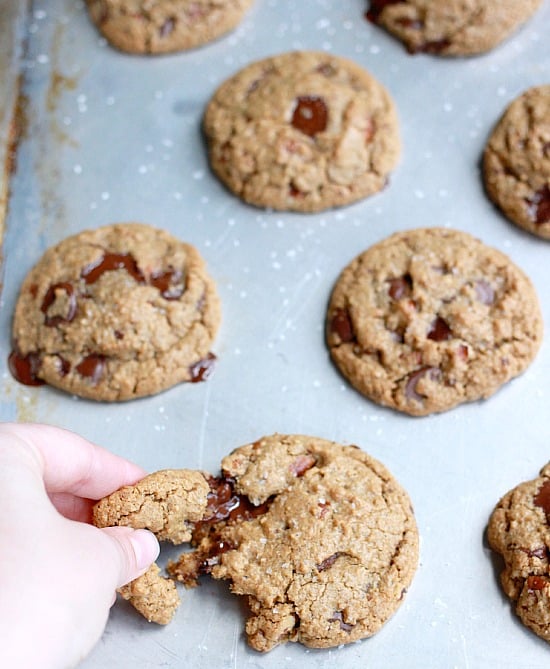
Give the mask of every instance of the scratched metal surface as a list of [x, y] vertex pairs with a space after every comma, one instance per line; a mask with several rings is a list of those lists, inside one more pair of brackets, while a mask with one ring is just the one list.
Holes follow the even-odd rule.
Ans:
[[[0, 418], [43, 421], [73, 429], [152, 470], [168, 467], [198, 467], [216, 472], [221, 457], [234, 447], [271, 432], [304, 433], [357, 444], [385, 463], [412, 495], [421, 535], [421, 559], [417, 575], [401, 609], [375, 638], [337, 649], [313, 652], [291, 643], [263, 656], [248, 649], [243, 637], [243, 606], [222, 584], [208, 583], [186, 593], [174, 623], [162, 629], [146, 623], [122, 602], [115, 606], [102, 641], [83, 665], [84, 669], [165, 667], [270, 668], [299, 665], [308, 668], [357, 667], [548, 667], [548, 646], [519, 624], [499, 589], [495, 567], [483, 537], [488, 515], [501, 495], [518, 482], [533, 477], [550, 457], [550, 351], [547, 341], [530, 370], [485, 402], [472, 404], [438, 416], [414, 419], [374, 406], [351, 389], [330, 364], [323, 340], [324, 311], [330, 290], [340, 270], [360, 251], [398, 229], [441, 224], [468, 231], [510, 255], [530, 275], [540, 295], [546, 323], [550, 324], [550, 247], [507, 223], [485, 200], [477, 163], [487, 134], [507, 103], [525, 88], [550, 81], [550, 3], [546, 2], [533, 20], [504, 45], [483, 57], [453, 60], [407, 55], [402, 47], [363, 19], [363, 0], [258, 0], [237, 31], [216, 43], [188, 53], [151, 59], [123, 55], [108, 48], [90, 25], [81, 1], [36, 2], [27, 24], [28, 50], [22, 66], [26, 104], [26, 133], [20, 144], [3, 249]], [[218, 285], [223, 305], [223, 324], [214, 348], [219, 360], [214, 376], [206, 383], [180, 386], [155, 397], [113, 406], [79, 400], [47, 387], [29, 388], [17, 384], [6, 371], [12, 310], [22, 278], [49, 245], [84, 228], [136, 219], [165, 228], [200, 248]], [[265, 212], [243, 205], [221, 187], [208, 170], [200, 128], [201, 113], [215, 86], [252, 59], [295, 48], [325, 49], [357, 60], [388, 86], [400, 111], [403, 156], [385, 192], [350, 207], [313, 216]]]

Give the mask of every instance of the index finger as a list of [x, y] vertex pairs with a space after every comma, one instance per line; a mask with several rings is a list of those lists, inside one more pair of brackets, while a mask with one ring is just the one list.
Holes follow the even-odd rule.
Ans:
[[123, 458], [118, 456], [72, 432], [61, 428], [43, 424], [28, 424], [7, 423], [0, 425], [0, 439], [23, 443], [34, 452], [46, 489], [50, 493], [70, 493], [77, 496], [97, 500], [125, 485], [132, 485], [145, 476], [146, 472], [140, 467]]

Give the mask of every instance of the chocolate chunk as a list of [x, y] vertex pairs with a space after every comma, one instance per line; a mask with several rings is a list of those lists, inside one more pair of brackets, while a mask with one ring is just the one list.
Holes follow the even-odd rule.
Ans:
[[328, 122], [328, 110], [323, 98], [316, 96], [302, 96], [297, 98], [297, 103], [293, 113], [291, 124], [292, 126], [311, 137], [325, 130]]
[[342, 630], [347, 632], [351, 632], [354, 627], [355, 626], [344, 622], [343, 615], [342, 611], [335, 611], [333, 615], [329, 620], [329, 622], [333, 622], [338, 621]]
[[396, 278], [389, 280], [389, 287], [388, 294], [392, 299], [397, 301], [410, 295], [413, 283], [411, 275], [407, 273], [401, 277]]
[[397, 4], [405, 0], [370, 0], [370, 7], [365, 14], [366, 18], [370, 21], [376, 23], [379, 17], [379, 16], [387, 5]]
[[531, 199], [526, 200], [529, 210], [530, 217], [534, 220], [537, 225], [541, 225], [550, 222], [550, 189], [548, 185], [545, 186], [536, 191]]
[[315, 456], [309, 454], [305, 454], [297, 457], [295, 461], [290, 465], [290, 470], [293, 475], [297, 477], [301, 476], [308, 470], [314, 466], [316, 462]]
[[207, 507], [203, 519], [197, 523], [197, 527], [214, 524], [220, 521], [237, 521], [247, 520], [263, 514], [268, 510], [271, 500], [269, 500], [263, 504], [256, 506], [245, 496], [237, 494], [234, 489], [234, 483], [233, 479], [224, 477], [211, 477], [208, 482], [210, 487], [210, 491], [207, 497]]
[[39, 370], [41, 366], [41, 356], [37, 353], [30, 353], [23, 357], [17, 350], [13, 350], [8, 357], [8, 367], [13, 377], [22, 384], [30, 386], [36, 386], [43, 385], [45, 382], [37, 376]]
[[106, 359], [104, 356], [96, 354], [90, 354], [81, 360], [81, 361], [76, 367], [77, 372], [82, 376], [90, 379], [93, 385], [97, 385], [101, 379], [104, 373], [106, 365]]
[[428, 374], [430, 379], [437, 380], [440, 376], [441, 372], [439, 368], [426, 366], [410, 374], [405, 387], [405, 395], [407, 399], [413, 399], [421, 402], [426, 396], [418, 393], [416, 389], [420, 380]]
[[330, 326], [331, 332], [337, 335], [343, 343], [355, 341], [355, 338], [349, 313], [346, 309], [339, 308], [335, 310]]
[[450, 327], [444, 319], [438, 316], [433, 322], [427, 336], [428, 339], [438, 342], [447, 341], [453, 338], [453, 334]]
[[82, 270], [81, 275], [86, 284], [93, 284], [106, 272], [124, 269], [134, 278], [137, 283], [141, 284], [145, 283], [145, 279], [134, 258], [131, 254], [118, 254], [106, 253], [93, 263], [91, 263]]
[[181, 271], [170, 268], [171, 269], [152, 273], [150, 279], [150, 284], [159, 290], [162, 296], [163, 297], [168, 300], [175, 300], [180, 298], [185, 289], [183, 278], [183, 274]]
[[547, 522], [550, 522], [550, 479], [545, 480], [534, 499], [534, 504], [539, 507], [543, 510], [546, 516]]
[[191, 380], [194, 383], [207, 380], [213, 372], [215, 364], [216, 357], [213, 353], [209, 352], [207, 356], [193, 364], [190, 368]]
[[540, 591], [544, 590], [547, 584], [547, 580], [543, 577], [535, 575], [532, 575], [527, 578], [527, 587], [529, 592], [533, 592]]
[[[41, 310], [45, 315], [45, 325], [50, 327], [55, 326], [62, 322], [70, 322], [74, 319], [77, 309], [77, 301], [74, 288], [72, 284], [67, 282], [60, 282], [49, 287], [42, 301]], [[56, 304], [59, 301], [58, 309], [60, 305], [64, 312], [63, 314], [57, 313], [49, 314], [50, 307]], [[66, 295], [59, 295], [63, 293]]]

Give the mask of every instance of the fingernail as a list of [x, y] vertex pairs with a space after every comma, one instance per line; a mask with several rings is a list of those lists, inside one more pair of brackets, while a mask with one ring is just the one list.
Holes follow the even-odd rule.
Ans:
[[133, 532], [129, 538], [134, 550], [137, 568], [140, 570], [144, 570], [150, 566], [155, 561], [159, 554], [160, 548], [158, 541], [152, 532], [144, 529], [138, 529]]

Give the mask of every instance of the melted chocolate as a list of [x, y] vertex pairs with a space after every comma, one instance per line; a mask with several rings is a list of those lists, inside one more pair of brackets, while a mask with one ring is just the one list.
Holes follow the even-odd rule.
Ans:
[[93, 263], [91, 263], [82, 270], [81, 275], [86, 284], [93, 284], [106, 272], [124, 269], [134, 278], [137, 283], [141, 284], [145, 283], [145, 279], [134, 258], [131, 254], [122, 254], [106, 253]]
[[328, 110], [323, 98], [316, 96], [302, 96], [297, 98], [297, 103], [293, 113], [291, 122], [292, 126], [311, 137], [325, 130], [328, 122]]
[[82, 376], [90, 379], [93, 385], [96, 385], [101, 379], [104, 373], [106, 364], [106, 359], [104, 356], [96, 354], [90, 354], [81, 360], [81, 361], [76, 367], [77, 372]]
[[411, 275], [407, 273], [404, 276], [389, 280], [389, 288], [388, 293], [391, 298], [397, 301], [410, 295], [413, 283]]
[[535, 575], [527, 577], [527, 587], [530, 592], [540, 591], [544, 589], [548, 581], [543, 577]]
[[266, 501], [262, 504], [255, 506], [246, 496], [237, 494], [234, 489], [234, 480], [227, 477], [211, 477], [208, 482], [210, 487], [210, 491], [207, 497], [207, 507], [203, 519], [196, 524], [196, 527], [207, 525], [212, 525], [220, 521], [233, 522], [247, 520], [263, 514], [268, 510], [271, 500]]
[[451, 329], [447, 323], [444, 319], [438, 316], [433, 322], [427, 336], [428, 339], [438, 342], [447, 341], [453, 337]]
[[190, 366], [191, 382], [196, 383], [196, 382], [205, 381], [210, 377], [214, 369], [216, 357], [213, 353], [209, 352], [206, 357], [198, 361]]
[[151, 285], [158, 289], [162, 296], [163, 297], [168, 300], [175, 300], [180, 298], [184, 291], [183, 274], [181, 271], [173, 269], [167, 269], [169, 270], [152, 273], [149, 281]]
[[289, 467], [291, 472], [294, 476], [298, 477], [302, 476], [305, 472], [314, 466], [316, 462], [316, 460], [314, 456], [310, 454], [304, 454], [297, 457], [295, 461]]
[[343, 615], [341, 611], [335, 611], [333, 615], [329, 620], [329, 622], [339, 622], [342, 631], [350, 632], [355, 626], [344, 622]]
[[[41, 307], [41, 311], [45, 314], [45, 325], [50, 327], [55, 326], [62, 322], [71, 322], [75, 317], [77, 309], [77, 300], [73, 285], [67, 282], [62, 282], [50, 286], [43, 299]], [[66, 314], [63, 316], [58, 314], [51, 316], [48, 315], [48, 310], [55, 301], [59, 291], [63, 291], [66, 293], [68, 300]]]
[[439, 368], [426, 366], [410, 374], [405, 387], [405, 395], [407, 399], [414, 399], [421, 402], [426, 396], [417, 392], [416, 388], [420, 380], [429, 373], [429, 379], [436, 380], [440, 374]]
[[370, 7], [365, 14], [365, 16], [370, 22], [376, 23], [380, 15], [387, 5], [397, 4], [405, 0], [370, 0]]
[[340, 339], [344, 343], [355, 341], [355, 336], [353, 330], [350, 315], [346, 309], [336, 309], [332, 318], [330, 326], [332, 332], [338, 335]]
[[37, 353], [30, 353], [23, 357], [17, 350], [13, 350], [8, 357], [8, 367], [13, 377], [19, 382], [25, 385], [32, 386], [36, 386], [43, 385], [45, 382], [37, 376], [39, 370], [41, 365], [41, 356]]
[[526, 200], [529, 208], [529, 215], [537, 225], [541, 225], [550, 222], [550, 188], [546, 185], [534, 193], [533, 198]]

